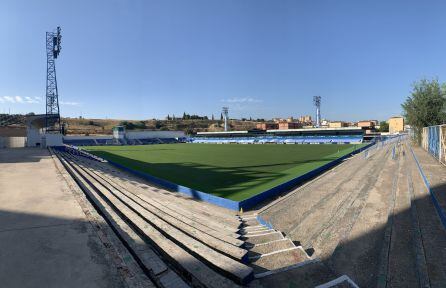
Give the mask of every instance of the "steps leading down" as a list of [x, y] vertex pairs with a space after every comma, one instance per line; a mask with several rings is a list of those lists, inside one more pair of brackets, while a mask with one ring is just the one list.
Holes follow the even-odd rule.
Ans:
[[248, 250], [248, 256], [250, 264], [254, 272], [254, 277], [258, 279], [277, 273], [291, 269], [297, 268], [309, 263], [313, 262], [313, 260], [300, 245], [296, 245], [292, 240], [288, 238], [281, 232], [260, 223], [256, 214], [239, 216], [243, 224], [240, 230], [241, 237], [245, 242], [245, 246]]

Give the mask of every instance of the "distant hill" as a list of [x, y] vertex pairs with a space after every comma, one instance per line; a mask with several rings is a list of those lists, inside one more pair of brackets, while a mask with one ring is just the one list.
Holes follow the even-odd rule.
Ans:
[[25, 115], [17, 114], [0, 114], [0, 127], [11, 126], [25, 126]]
[[[121, 125], [125, 126], [127, 130], [142, 129], [169, 131], [183, 131], [189, 134], [197, 132], [216, 131], [223, 131], [223, 121], [204, 119], [191, 119], [185, 120], [181, 119], [169, 120], [157, 120], [153, 119], [149, 120], [129, 120], [107, 119], [94, 119], [62, 118], [62, 122], [66, 124], [67, 134], [78, 135], [107, 135], [112, 134], [112, 129], [114, 126]], [[257, 121], [241, 120], [230, 120], [229, 123], [231, 130], [248, 130], [256, 127]]]

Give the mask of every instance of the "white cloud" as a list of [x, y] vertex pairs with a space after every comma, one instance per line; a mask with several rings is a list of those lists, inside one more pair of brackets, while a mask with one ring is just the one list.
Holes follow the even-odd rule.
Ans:
[[59, 105], [70, 106], [79, 106], [82, 104], [78, 102], [74, 102], [66, 101], [68, 102], [62, 101], [58, 102], [61, 104]]
[[263, 100], [250, 97], [239, 98], [235, 97], [234, 98], [230, 98], [221, 100], [222, 102], [231, 103], [258, 103], [263, 102]]
[[18, 96], [0, 96], [0, 103], [4, 103], [21, 104], [36, 104], [41, 103], [41, 98], [37, 97], [33, 97], [25, 96], [26, 97]]
[[27, 103], [34, 104], [40, 103], [40, 98], [38, 97], [30, 97], [26, 96], [24, 97], [25, 99], [23, 100]]
[[[43, 103], [43, 97], [17, 96], [0, 96], [0, 103], [22, 104], [38, 104]], [[82, 103], [70, 101], [59, 101], [60, 105], [69, 106], [80, 106], [81, 104]]]

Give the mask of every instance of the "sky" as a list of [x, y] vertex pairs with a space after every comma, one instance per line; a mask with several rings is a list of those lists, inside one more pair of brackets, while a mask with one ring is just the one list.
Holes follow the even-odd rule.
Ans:
[[54, 31], [58, 25], [62, 27], [62, 49], [56, 64], [61, 116], [69, 117], [132, 119], [165, 118], [168, 114], [179, 116], [184, 113], [220, 117], [221, 107], [228, 106], [230, 118], [272, 118], [315, 114], [312, 99], [316, 94], [322, 97], [321, 118], [337, 120], [385, 119], [402, 113], [400, 104], [410, 95], [413, 82], [425, 78], [438, 78], [441, 82], [446, 81], [446, 16], [446, 1], [377, 0], [371, 1], [343, 0], [278, 0], [75, 0], [42, 1], [0, 0], [0, 113], [45, 113], [46, 74], [45, 31]]

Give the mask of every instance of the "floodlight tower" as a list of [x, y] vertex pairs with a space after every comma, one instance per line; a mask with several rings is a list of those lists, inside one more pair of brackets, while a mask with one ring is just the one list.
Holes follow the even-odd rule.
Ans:
[[314, 96], [313, 98], [313, 102], [316, 107], [316, 127], [320, 127], [321, 116], [320, 112], [321, 100], [321, 96]]
[[228, 130], [228, 115], [229, 109], [228, 107], [224, 107], [223, 106], [222, 111], [224, 118], [224, 131], [227, 132]]
[[56, 32], [46, 32], [46, 42], [47, 64], [46, 98], [46, 112], [45, 127], [46, 132], [60, 132], [61, 127], [60, 120], [58, 94], [56, 75], [55, 59], [57, 59], [61, 49], [61, 28], [58, 26]]

